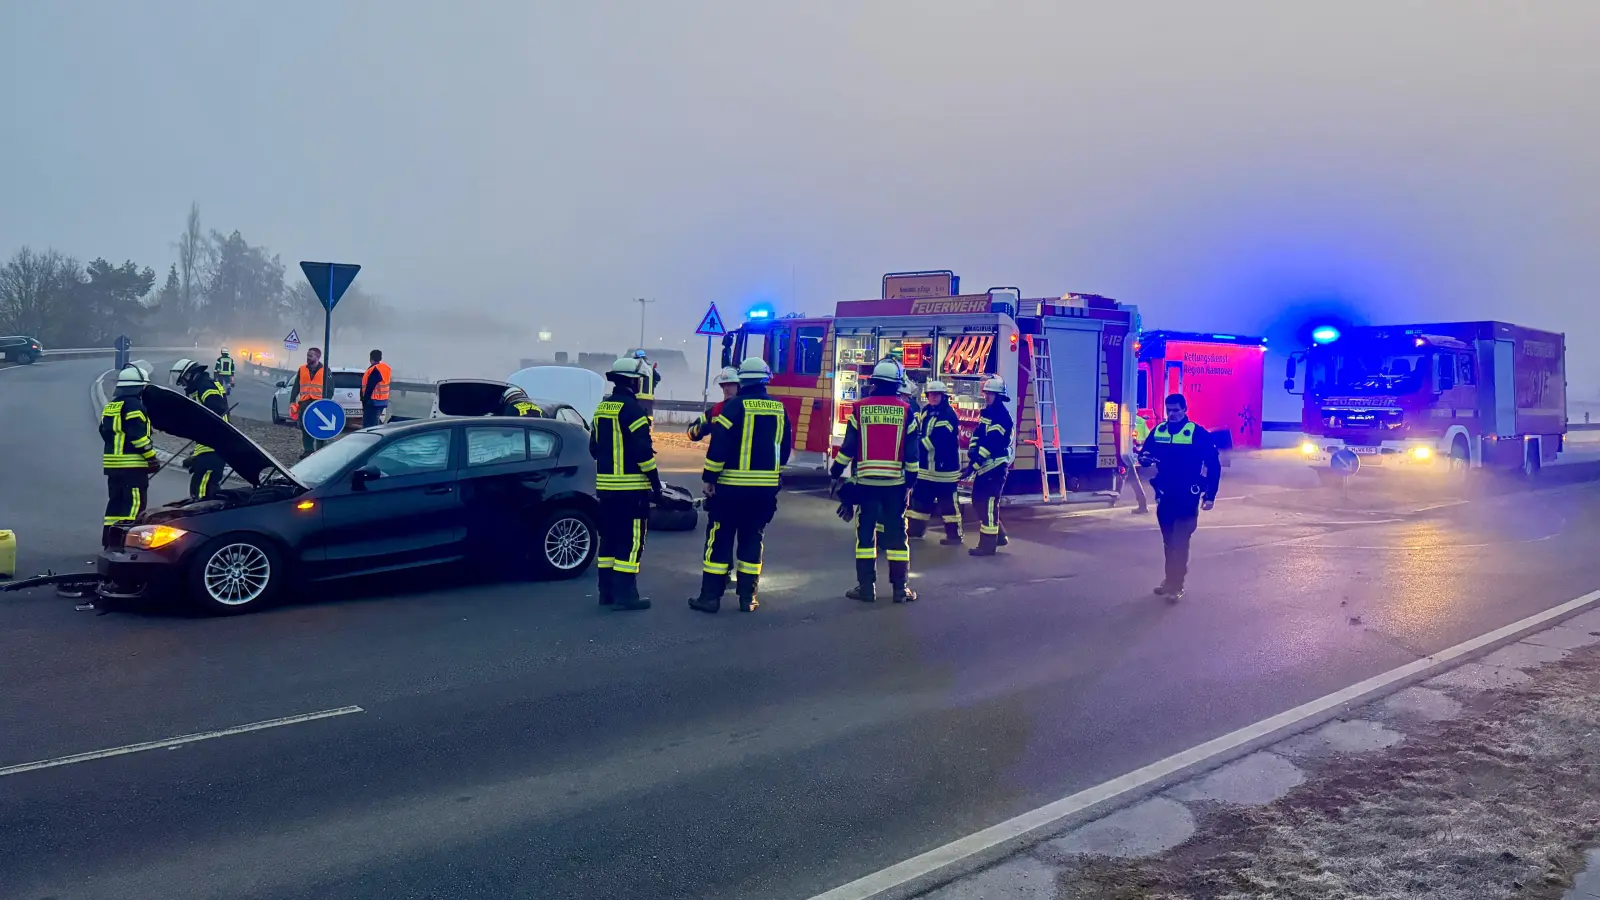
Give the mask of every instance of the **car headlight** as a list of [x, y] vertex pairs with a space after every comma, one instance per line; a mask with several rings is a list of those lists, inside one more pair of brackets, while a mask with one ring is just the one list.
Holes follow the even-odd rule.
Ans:
[[127, 532], [124, 542], [125, 548], [139, 550], [153, 550], [172, 544], [185, 535], [186, 531], [164, 524], [135, 526]]
[[1303, 455], [1310, 456], [1316, 455], [1319, 449], [1315, 443], [1309, 441], [1305, 441], [1300, 445], [1300, 449]]
[[1413, 447], [1411, 451], [1412, 456], [1417, 460], [1422, 461], [1430, 459], [1432, 455], [1431, 448], [1424, 446]]

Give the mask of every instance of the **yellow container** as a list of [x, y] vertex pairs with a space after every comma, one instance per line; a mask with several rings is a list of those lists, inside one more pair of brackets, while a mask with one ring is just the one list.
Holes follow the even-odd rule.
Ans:
[[16, 556], [17, 552], [15, 534], [8, 530], [0, 530], [0, 578], [14, 578], [16, 571]]

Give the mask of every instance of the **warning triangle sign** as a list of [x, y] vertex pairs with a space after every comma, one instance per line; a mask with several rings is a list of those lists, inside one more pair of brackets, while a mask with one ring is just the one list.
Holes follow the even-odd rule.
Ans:
[[284, 338], [284, 343], [298, 344], [300, 341], [298, 337], [297, 329], [292, 329], [290, 333]]
[[717, 336], [725, 334], [726, 330], [722, 319], [714, 303], [712, 303], [695, 331], [698, 335]]

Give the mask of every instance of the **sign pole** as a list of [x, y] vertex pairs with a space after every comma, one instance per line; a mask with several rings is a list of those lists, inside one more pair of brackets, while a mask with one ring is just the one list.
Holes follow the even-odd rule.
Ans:
[[711, 364], [712, 346], [712, 336], [706, 335], [706, 348], [704, 382], [702, 396], [702, 403], [708, 402], [709, 392], [709, 369]]
[[331, 311], [337, 298], [334, 292], [334, 268], [330, 266], [328, 272], [328, 292], [329, 302], [325, 302], [325, 337], [323, 351], [324, 395], [331, 397], [333, 381], [329, 376], [329, 367], [331, 336]]

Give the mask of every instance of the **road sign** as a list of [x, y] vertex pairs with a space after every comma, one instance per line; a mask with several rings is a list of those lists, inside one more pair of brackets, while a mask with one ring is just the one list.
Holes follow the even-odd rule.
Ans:
[[296, 350], [300, 344], [300, 340], [297, 333], [297, 329], [292, 329], [290, 333], [283, 339], [283, 344], [286, 349], [292, 351]]
[[727, 332], [721, 316], [713, 302], [695, 331], [696, 334], [705, 335], [709, 337], [722, 335]]
[[114, 349], [120, 352], [126, 352], [131, 349], [132, 343], [130, 338], [126, 335], [120, 335], [115, 340], [114, 345]]
[[1339, 448], [1332, 453], [1330, 459], [1330, 468], [1337, 476], [1348, 477], [1357, 473], [1361, 465], [1359, 456], [1347, 448]]
[[348, 264], [302, 261], [299, 265], [325, 309], [331, 311], [339, 301], [355, 278], [361, 267], [355, 264]]
[[346, 417], [343, 409], [338, 402], [325, 398], [313, 401], [300, 412], [302, 427], [306, 434], [315, 440], [328, 440], [341, 433], [345, 425]]

